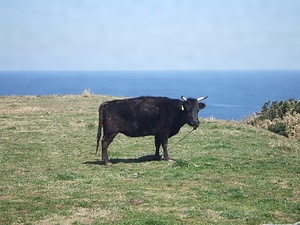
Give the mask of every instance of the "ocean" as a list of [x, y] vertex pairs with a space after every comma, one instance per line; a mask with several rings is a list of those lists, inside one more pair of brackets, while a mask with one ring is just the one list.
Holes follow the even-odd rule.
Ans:
[[[218, 119], [229, 120], [241, 120], [252, 115], [254, 113], [260, 111], [264, 103], [268, 101], [279, 101], [294, 98], [300, 100], [300, 71], [96, 71], [92, 72], [88, 71], [52, 72], [31, 72], [27, 71], [9, 72], [2, 71], [0, 74], [0, 96], [21, 95], [56, 95], [81, 94], [85, 89], [89, 89], [91, 93], [98, 94], [127, 97], [148, 96], [164, 96], [179, 99], [183, 95], [186, 97], [194, 97], [209, 96], [205, 101], [207, 107], [199, 113], [200, 117], [206, 118], [211, 117]], [[96, 111], [98, 106], [94, 106]]]

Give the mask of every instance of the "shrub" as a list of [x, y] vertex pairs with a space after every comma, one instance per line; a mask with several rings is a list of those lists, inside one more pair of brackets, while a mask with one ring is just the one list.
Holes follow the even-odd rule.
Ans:
[[269, 101], [264, 104], [260, 112], [256, 113], [252, 117], [247, 119], [246, 122], [254, 126], [261, 127], [275, 133], [282, 135], [286, 137], [290, 137], [295, 139], [300, 140], [300, 101], [293, 99], [289, 99], [285, 101], [276, 102], [278, 101], [273, 102]]
[[286, 131], [286, 125], [284, 123], [280, 122], [278, 123], [269, 125], [268, 128], [269, 131], [276, 133], [280, 135], [288, 137], [288, 135]]

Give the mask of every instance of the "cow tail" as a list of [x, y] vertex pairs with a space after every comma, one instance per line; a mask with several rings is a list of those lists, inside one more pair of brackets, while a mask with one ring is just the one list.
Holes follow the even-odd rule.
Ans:
[[103, 125], [103, 108], [102, 104], [99, 108], [99, 121], [98, 128], [97, 139], [96, 154], [97, 154], [99, 146], [101, 136], [101, 132]]

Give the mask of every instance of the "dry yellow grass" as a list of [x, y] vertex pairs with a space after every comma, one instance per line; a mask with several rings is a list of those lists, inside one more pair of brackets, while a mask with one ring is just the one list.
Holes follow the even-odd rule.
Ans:
[[92, 94], [90, 90], [91, 89], [85, 89], [82, 94], [83, 97], [91, 97], [92, 95]]

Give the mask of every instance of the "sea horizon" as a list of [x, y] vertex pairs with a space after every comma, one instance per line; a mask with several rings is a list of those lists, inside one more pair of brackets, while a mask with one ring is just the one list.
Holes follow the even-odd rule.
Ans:
[[208, 99], [205, 100], [207, 107], [198, 114], [203, 118], [213, 117], [217, 119], [234, 120], [241, 120], [259, 111], [265, 102], [269, 101], [280, 101], [292, 98], [296, 99], [300, 99], [300, 93], [298, 86], [300, 82], [300, 70], [123, 70], [77, 71], [64, 70], [56, 71], [28, 71], [15, 70], [13, 71], [0, 71], [0, 96], [23, 95], [56, 95], [81, 94], [85, 90], [90, 90], [91, 93], [112, 96], [132, 97], [145, 96], [162, 96], [179, 99], [181, 95], [188, 97], [199, 97], [208, 95]]

